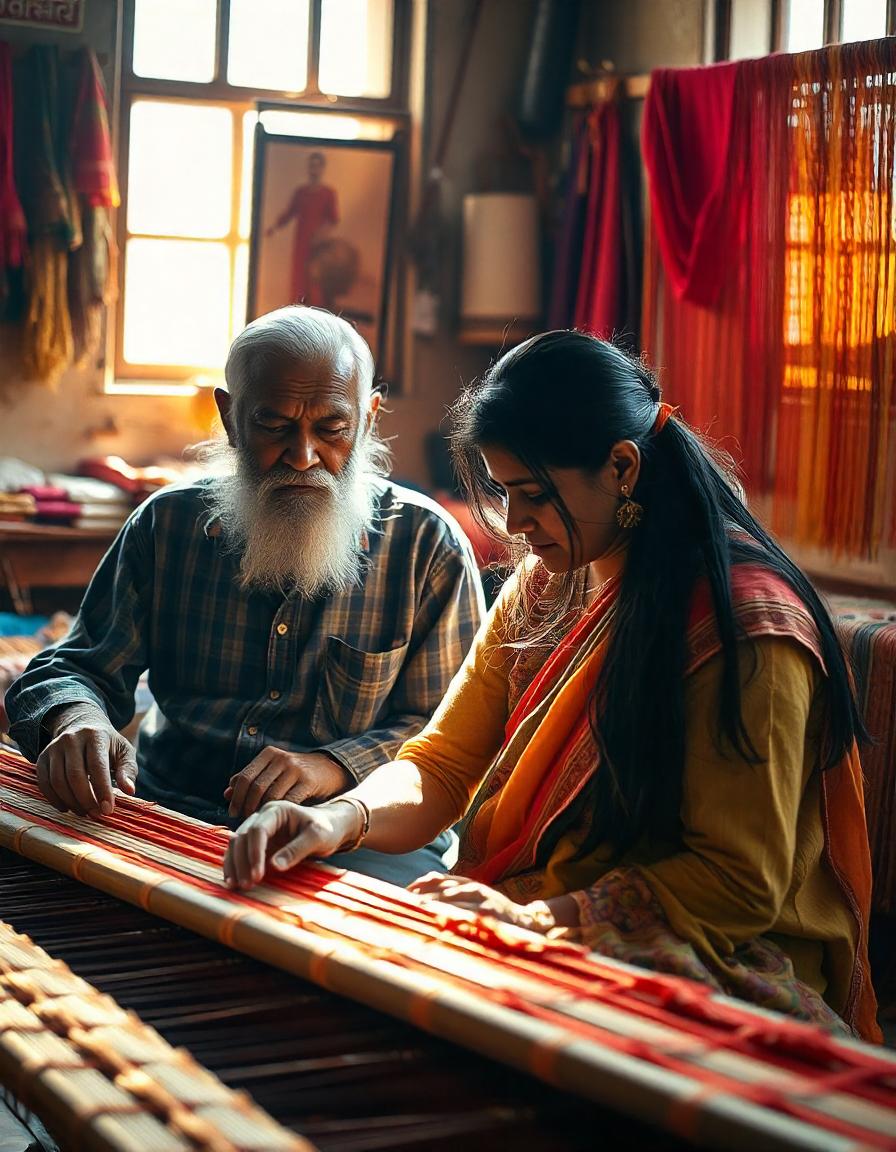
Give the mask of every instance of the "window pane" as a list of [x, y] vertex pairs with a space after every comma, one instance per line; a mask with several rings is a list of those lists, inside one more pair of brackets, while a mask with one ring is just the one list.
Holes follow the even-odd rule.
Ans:
[[322, 0], [319, 81], [321, 91], [331, 94], [380, 98], [389, 96], [391, 87], [393, 25], [393, 0]]
[[844, 0], [842, 12], [842, 40], [846, 42], [877, 39], [886, 36], [886, 0]]
[[231, 0], [228, 57], [228, 82], [237, 86], [298, 92], [306, 88], [309, 20], [308, 0]]
[[232, 113], [226, 108], [169, 102], [137, 101], [131, 108], [127, 223], [129, 232], [181, 236], [220, 237], [229, 233], [231, 216], [232, 162]]
[[209, 83], [214, 78], [217, 11], [217, 0], [135, 0], [133, 71], [138, 76]]
[[234, 282], [232, 316], [231, 321], [232, 325], [231, 340], [245, 327], [247, 320], [247, 309], [249, 248], [248, 244], [241, 244], [236, 248], [234, 264]]
[[730, 12], [730, 30], [729, 59], [736, 60], [760, 57], [768, 54], [771, 50], [771, 5], [768, 0], [732, 0]]
[[824, 0], [790, 0], [788, 7], [787, 32], [785, 40], [785, 47], [787, 52], [798, 52], [817, 49], [824, 45]]
[[212, 368], [221, 368], [226, 358], [230, 325], [230, 254], [225, 244], [194, 241], [131, 239], [126, 246], [124, 329], [124, 359], [131, 364], [179, 365]]

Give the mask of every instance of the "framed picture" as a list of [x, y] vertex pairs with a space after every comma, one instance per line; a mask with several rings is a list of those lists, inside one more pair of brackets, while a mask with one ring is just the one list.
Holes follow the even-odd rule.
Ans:
[[329, 309], [353, 323], [370, 346], [380, 371], [389, 332], [390, 283], [393, 263], [394, 219], [398, 141], [341, 140], [269, 134], [260, 123], [256, 129], [255, 167], [253, 193], [253, 223], [250, 241], [247, 321], [289, 303], [304, 303]]

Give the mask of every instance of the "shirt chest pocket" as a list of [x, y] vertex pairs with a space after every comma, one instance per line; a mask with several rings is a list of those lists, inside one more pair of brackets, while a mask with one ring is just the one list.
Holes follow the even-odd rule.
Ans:
[[408, 644], [383, 652], [367, 652], [352, 647], [332, 635], [328, 640], [311, 725], [313, 737], [318, 741], [326, 742], [359, 735], [376, 725], [386, 714], [389, 697], [406, 660]]

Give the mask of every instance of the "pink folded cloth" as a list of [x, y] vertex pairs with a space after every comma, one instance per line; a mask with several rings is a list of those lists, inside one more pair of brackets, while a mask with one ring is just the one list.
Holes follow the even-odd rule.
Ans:
[[81, 515], [81, 505], [63, 500], [50, 500], [44, 501], [38, 500], [35, 519], [39, 521], [72, 521]]

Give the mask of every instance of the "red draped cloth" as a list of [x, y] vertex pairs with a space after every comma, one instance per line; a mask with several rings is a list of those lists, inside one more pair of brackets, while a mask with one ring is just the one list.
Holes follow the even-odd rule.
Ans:
[[644, 113], [643, 136], [644, 161], [649, 177], [651, 210], [668, 280], [677, 297], [703, 304], [714, 304], [730, 266], [747, 202], [745, 192], [736, 179], [737, 152], [733, 147], [734, 96], [737, 64], [727, 63], [705, 68], [654, 71]]
[[590, 110], [587, 121], [588, 174], [581, 262], [574, 315], [574, 325], [605, 339], [622, 336], [636, 339], [639, 322], [637, 292], [637, 244], [634, 222], [638, 193], [631, 179], [631, 166], [626, 163], [625, 135], [621, 102], [617, 94]]
[[8, 267], [18, 267], [22, 264], [25, 252], [27, 226], [14, 181], [12, 76], [10, 47], [6, 42], [0, 42], [0, 281], [4, 269]]
[[621, 127], [618, 101], [610, 101], [591, 111], [588, 125], [591, 142], [591, 161], [582, 262], [575, 316], [575, 326], [586, 329], [603, 338], [612, 338], [619, 320], [619, 303], [623, 256], [622, 252], [620, 176], [620, 147]]

